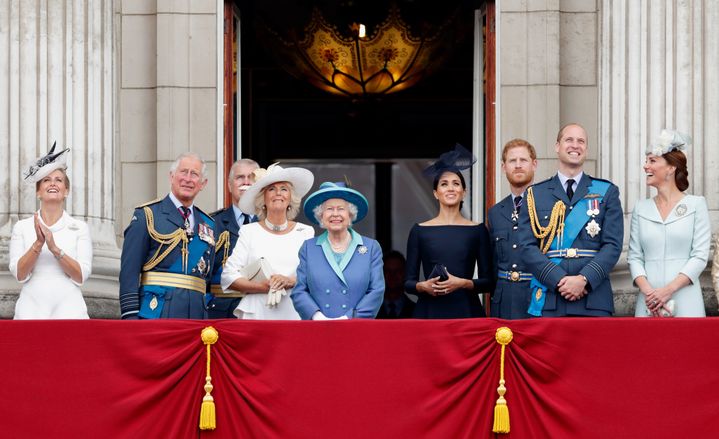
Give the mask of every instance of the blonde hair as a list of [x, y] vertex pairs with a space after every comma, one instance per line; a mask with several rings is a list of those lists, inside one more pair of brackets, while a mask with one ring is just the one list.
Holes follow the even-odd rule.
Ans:
[[[300, 210], [301, 198], [297, 195], [293, 184], [289, 182], [285, 182], [290, 189], [290, 201], [286, 215], [288, 220], [294, 220], [298, 215]], [[254, 204], [256, 214], [259, 220], [263, 220], [267, 217], [267, 213], [264, 198], [265, 193], [269, 184], [261, 189], [255, 197]]]

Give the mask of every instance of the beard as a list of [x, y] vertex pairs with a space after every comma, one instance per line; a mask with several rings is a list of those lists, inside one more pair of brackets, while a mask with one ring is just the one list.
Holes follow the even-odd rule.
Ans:
[[523, 186], [528, 184], [532, 182], [535, 173], [531, 171], [527, 171], [526, 173], [520, 174], [511, 173], [507, 174], [507, 178], [510, 184], [514, 186]]

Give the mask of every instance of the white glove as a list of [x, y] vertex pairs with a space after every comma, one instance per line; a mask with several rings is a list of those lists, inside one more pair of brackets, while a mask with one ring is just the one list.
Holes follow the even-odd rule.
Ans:
[[316, 321], [325, 320], [332, 320], [327, 317], [321, 312], [319, 311], [317, 311], [313, 314], [312, 319], [313, 320], [318, 320]]
[[283, 296], [287, 296], [287, 290], [283, 289], [276, 290], [270, 289], [268, 293], [267, 306], [272, 308], [278, 306]]

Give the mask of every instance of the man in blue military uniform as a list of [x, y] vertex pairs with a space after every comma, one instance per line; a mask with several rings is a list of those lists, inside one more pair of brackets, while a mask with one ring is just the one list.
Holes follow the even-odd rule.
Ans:
[[254, 171], [260, 166], [252, 159], [240, 159], [233, 164], [230, 170], [228, 181], [228, 187], [231, 193], [232, 205], [211, 214], [216, 224], [215, 233], [217, 237], [215, 260], [211, 280], [210, 289], [206, 297], [208, 319], [235, 318], [233, 313], [241, 299], [243, 293], [223, 293], [221, 286], [221, 279], [222, 269], [227, 259], [231, 255], [236, 243], [241, 225], [257, 221], [257, 217], [242, 212], [239, 207], [240, 200], [245, 191], [254, 181]]
[[510, 194], [491, 208], [488, 213], [488, 226], [494, 246], [494, 257], [498, 280], [491, 301], [490, 316], [508, 319], [529, 318], [528, 309], [531, 300], [530, 281], [533, 275], [526, 270], [522, 257], [522, 251], [519, 241], [519, 211], [526, 197], [525, 191], [533, 181], [537, 165], [535, 148], [524, 139], [513, 139], [505, 144], [502, 153], [502, 169], [510, 185]]
[[533, 274], [532, 287], [532, 298], [528, 313], [535, 316], [610, 316], [613, 312], [613, 294], [609, 276], [620, 255], [623, 241], [623, 213], [617, 187], [609, 181], [595, 178], [584, 173], [583, 168], [588, 149], [586, 130], [580, 125], [572, 123], [564, 126], [559, 132], [555, 146], [559, 161], [559, 169], [556, 175], [527, 189], [526, 208], [521, 208], [519, 229], [524, 263]]
[[195, 198], [207, 183], [205, 162], [195, 153], [184, 153], [177, 158], [170, 170], [171, 191], [165, 198], [153, 201], [137, 207], [131, 221], [124, 234], [120, 276], [120, 295], [121, 319], [151, 318], [206, 318], [204, 297], [212, 270], [215, 252], [214, 221], [193, 204]]

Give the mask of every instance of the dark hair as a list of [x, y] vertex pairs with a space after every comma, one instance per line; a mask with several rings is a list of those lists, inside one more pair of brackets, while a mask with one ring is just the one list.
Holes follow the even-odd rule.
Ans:
[[[437, 174], [433, 181], [433, 189], [437, 191], [438, 184], [443, 174], [448, 172], [454, 174], [459, 177], [461, 184], [463, 189], [466, 190], [466, 183], [461, 171], [448, 169], [443, 172]], [[460, 201], [459, 209], [461, 210], [463, 207], [464, 200]]]
[[674, 176], [676, 185], [679, 190], [683, 192], [689, 187], [688, 178], [687, 159], [685, 154], [681, 151], [676, 149], [662, 155], [668, 164], [676, 168]]
[[448, 169], [443, 172], [437, 174], [434, 179], [433, 182], [433, 189], [436, 190], [438, 186], [438, 184], [443, 174], [447, 172], [452, 173], [458, 176], [461, 182], [462, 187], [466, 190], [466, 184], [463, 176], [461, 172], [460, 171]]

